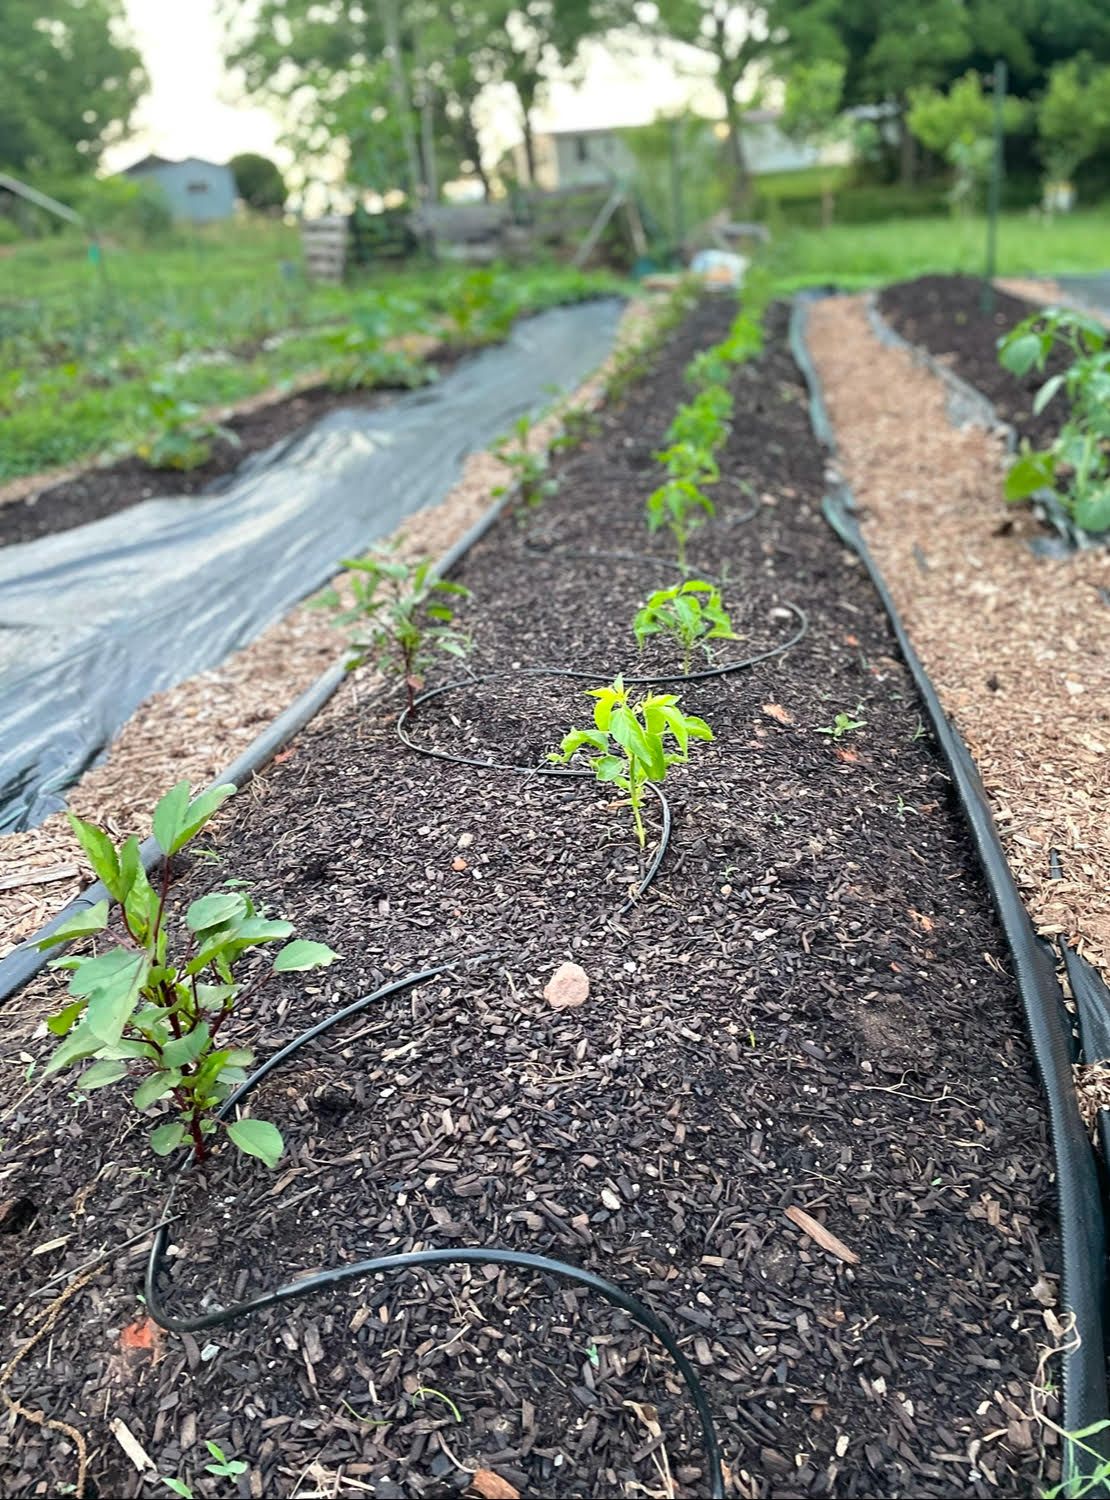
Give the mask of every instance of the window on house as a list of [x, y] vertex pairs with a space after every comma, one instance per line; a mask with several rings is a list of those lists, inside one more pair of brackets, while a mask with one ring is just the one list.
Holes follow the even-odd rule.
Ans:
[[202, 194], [209, 192], [209, 183], [206, 181], [192, 181], [187, 184], [187, 192], [190, 194]]
[[576, 158], [578, 162], [585, 162], [589, 159], [588, 141], [586, 137], [582, 136], [578, 136], [575, 141], [576, 153]]

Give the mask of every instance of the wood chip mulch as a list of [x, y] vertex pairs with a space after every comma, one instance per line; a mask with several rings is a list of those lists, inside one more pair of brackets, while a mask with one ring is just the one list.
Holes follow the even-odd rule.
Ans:
[[[665, 1317], [702, 1373], [736, 1497], [1035, 1494], [1056, 1480], [1056, 1448], [1026, 1416], [1059, 1268], [1050, 1144], [1015, 987], [962, 820], [874, 592], [819, 517], [824, 473], [778, 308], [767, 352], [736, 375], [737, 420], [721, 464], [735, 488], [691, 545], [694, 564], [720, 574], [745, 653], [782, 638], [788, 600], [810, 611], [810, 633], [789, 653], [720, 681], [685, 685], [683, 701], [718, 732], [673, 779], [674, 840], [655, 888], [625, 919], [612, 918], [639, 866], [626, 815], [597, 785], [475, 771], [416, 755], [399, 744], [385, 703], [342, 700], [224, 812], [212, 838], [217, 858], [184, 868], [174, 892], [174, 930], [185, 903], [233, 875], [344, 957], [324, 975], [280, 975], [235, 1024], [264, 1057], [335, 1006], [424, 961], [496, 950], [501, 957], [442, 976], [329, 1033], [258, 1090], [256, 1111], [282, 1128], [288, 1150], [276, 1173], [222, 1151], [181, 1199], [166, 1294], [181, 1312], [268, 1288], [297, 1273], [409, 1247], [498, 1244], [566, 1258], [624, 1284]], [[186, 1479], [200, 1496], [228, 1492], [203, 1472], [206, 1438], [246, 1465], [241, 1495], [349, 1494], [446, 1500], [490, 1476], [529, 1497], [705, 1495], [705, 1468], [684, 1390], [655, 1342], [589, 1295], [524, 1273], [449, 1269], [377, 1278], [190, 1338], [159, 1334], [137, 1298], [144, 1245], [114, 1251], [9, 1379], [10, 1396], [83, 1434], [99, 1495], [151, 1495], [161, 1474]], [[665, 544], [644, 534], [641, 510], [689, 356], [724, 333], [730, 308], [701, 307], [595, 439], [559, 460], [559, 492], [525, 523], [506, 517], [464, 562], [475, 666], [511, 674], [425, 707], [416, 726], [427, 741], [542, 763], [543, 752], [588, 711], [587, 683], [511, 676], [515, 662], [635, 667], [631, 613], [668, 572]], [[57, 1003], [57, 978], [43, 975], [7, 1014], [3, 1198], [22, 1206], [0, 1241], [3, 1304], [16, 1348], [65, 1282], [102, 1247], [120, 1247], [158, 1215], [167, 1181], [123, 1092], [103, 1088], [81, 1102], [67, 1080], [24, 1077], [50, 1044], [38, 1028]], [[55, 1494], [75, 1477], [73, 1439], [21, 1419], [0, 1432], [0, 1491], [15, 1496]], [[559, 1009], [543, 991], [568, 961], [589, 978], [583, 1003]], [[822, 733], [842, 710], [866, 722], [842, 742]], [[581, 558], [600, 541], [659, 561]]]
[[[840, 464], [864, 511], [864, 529], [931, 678], [977, 761], [1011, 862], [1040, 933], [1063, 934], [1110, 979], [1110, 550], [1056, 560], [1035, 556], [1026, 545], [1038, 528], [1034, 517], [1005, 505], [1000, 491], [1006, 461], [998, 438], [974, 428], [955, 430], [947, 418], [945, 386], [902, 351], [881, 345], [870, 330], [860, 298], [824, 301], [812, 310], [810, 342], [837, 434]], [[1052, 849], [1060, 852], [1065, 879], [1049, 879], [1049, 856]]]

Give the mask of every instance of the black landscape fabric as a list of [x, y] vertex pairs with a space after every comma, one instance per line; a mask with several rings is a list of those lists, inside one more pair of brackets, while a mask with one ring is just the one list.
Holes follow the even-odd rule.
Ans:
[[235, 482], [218, 494], [146, 501], [119, 514], [0, 552], [0, 832], [32, 827], [64, 804], [64, 793], [146, 697], [220, 661], [332, 575], [338, 562], [391, 532], [411, 513], [441, 498], [457, 478], [467, 454], [485, 447], [519, 416], [578, 384], [610, 351], [622, 305], [616, 298], [553, 310], [519, 323], [507, 343], [467, 359], [435, 386], [401, 396], [383, 408], [339, 411], [245, 467]]

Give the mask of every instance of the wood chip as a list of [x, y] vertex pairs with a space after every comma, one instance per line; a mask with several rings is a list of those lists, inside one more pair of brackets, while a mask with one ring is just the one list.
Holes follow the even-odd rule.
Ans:
[[824, 1249], [849, 1265], [856, 1265], [860, 1263], [860, 1257], [851, 1250], [834, 1234], [801, 1208], [794, 1206], [785, 1209], [785, 1216], [806, 1235], [811, 1238]]
[[110, 1420], [109, 1429], [130, 1461], [140, 1473], [154, 1469], [155, 1465], [148, 1454], [121, 1418], [115, 1417]]
[[520, 1492], [510, 1483], [491, 1469], [479, 1468], [474, 1473], [465, 1493], [469, 1496], [479, 1497], [479, 1500], [520, 1500]]

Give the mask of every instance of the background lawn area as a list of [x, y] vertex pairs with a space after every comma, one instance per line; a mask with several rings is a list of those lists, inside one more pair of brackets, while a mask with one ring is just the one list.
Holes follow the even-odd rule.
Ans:
[[[986, 249], [986, 220], [983, 216], [896, 219], [870, 224], [834, 224], [827, 229], [787, 230], [776, 234], [765, 260], [781, 292], [826, 282], [851, 289], [933, 273], [983, 274]], [[1038, 213], [1024, 212], [1001, 216], [998, 235], [998, 274], [1045, 276], [1110, 270], [1110, 207], [1046, 219]]]

